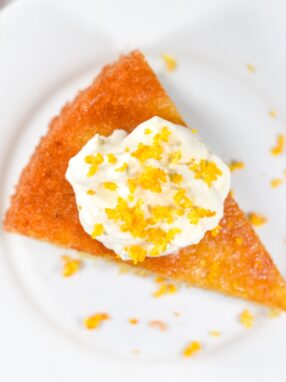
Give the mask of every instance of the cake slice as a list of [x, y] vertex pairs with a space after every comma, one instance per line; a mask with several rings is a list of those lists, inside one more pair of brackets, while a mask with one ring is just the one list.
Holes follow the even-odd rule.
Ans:
[[[6, 231], [19, 233], [64, 247], [71, 248], [96, 256], [111, 258], [120, 262], [116, 255], [85, 233], [78, 219], [78, 213], [73, 190], [65, 178], [65, 174], [69, 159], [75, 155], [95, 133], [110, 135], [114, 129], [123, 129], [129, 132], [142, 122], [156, 115], [178, 124], [184, 124], [184, 122], [141, 53], [137, 51], [120, 58], [118, 62], [105, 67], [90, 87], [79, 93], [75, 100], [64, 107], [59, 115], [52, 120], [47, 135], [43, 138], [22, 174], [4, 221]], [[227, 196], [224, 207], [224, 216], [220, 223], [221, 229], [216, 236], [208, 232], [198, 244], [183, 248], [176, 254], [155, 258], [149, 258], [136, 266], [152, 272], [157, 275], [185, 282], [189, 284], [243, 298], [269, 306], [286, 309], [286, 285], [282, 277], [243, 213], [231, 196]]]

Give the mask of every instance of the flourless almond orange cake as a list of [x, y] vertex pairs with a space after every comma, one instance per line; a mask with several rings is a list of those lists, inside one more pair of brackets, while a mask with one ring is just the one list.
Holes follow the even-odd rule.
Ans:
[[[89, 88], [79, 93], [75, 100], [64, 107], [59, 115], [52, 120], [47, 135], [43, 138], [22, 174], [4, 221], [4, 226], [6, 230], [49, 242], [63, 247], [70, 248], [96, 256], [121, 261], [112, 250], [107, 249], [103, 244], [86, 233], [79, 221], [78, 210], [73, 189], [65, 178], [68, 163], [96, 133], [107, 137], [116, 129], [123, 129], [129, 133], [139, 124], [153, 117], [157, 116], [176, 124], [184, 125], [184, 121], [160, 84], [156, 76], [140, 52], [136, 51], [122, 57], [115, 63], [105, 67]], [[230, 295], [243, 298], [269, 306], [286, 309], [286, 284], [266, 250], [253, 230], [249, 222], [230, 194], [224, 202], [224, 214], [216, 231], [208, 231], [198, 244], [187, 246], [172, 254], [159, 257], [149, 257], [135, 265], [157, 275], [185, 282], [189, 284]]]

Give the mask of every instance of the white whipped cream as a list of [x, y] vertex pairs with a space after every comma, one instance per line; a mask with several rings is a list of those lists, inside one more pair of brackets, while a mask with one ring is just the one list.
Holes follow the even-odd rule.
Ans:
[[124, 260], [142, 261], [145, 256], [161, 256], [173, 253], [183, 247], [198, 243], [208, 231], [216, 227], [223, 215], [224, 201], [230, 189], [230, 172], [227, 165], [219, 158], [211, 153], [191, 130], [158, 117], [154, 117], [138, 125], [129, 135], [123, 130], [115, 130], [108, 138], [97, 134], [70, 160], [66, 174], [66, 178], [74, 189], [81, 224], [86, 232], [112, 250]]

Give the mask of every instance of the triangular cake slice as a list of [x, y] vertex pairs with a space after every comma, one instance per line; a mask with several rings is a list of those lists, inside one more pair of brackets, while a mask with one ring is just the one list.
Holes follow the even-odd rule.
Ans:
[[[4, 224], [6, 231], [15, 232], [101, 257], [111, 257], [120, 262], [114, 253], [86, 234], [80, 224], [73, 190], [65, 178], [68, 162], [96, 132], [107, 136], [115, 129], [124, 129], [130, 131], [140, 123], [156, 115], [175, 123], [184, 124], [174, 105], [165, 92], [154, 73], [140, 52], [136, 51], [124, 57], [114, 64], [105, 67], [90, 87], [80, 93], [75, 100], [64, 107], [59, 116], [52, 120], [47, 134], [41, 141], [29, 163], [23, 172], [11, 202], [11, 206], [6, 215]], [[173, 255], [147, 259], [136, 266], [148, 270], [158, 275], [178, 280], [201, 287], [254, 301], [266, 305], [286, 309], [286, 285], [279, 272], [245, 216], [231, 196], [225, 200], [224, 216], [220, 224], [222, 228], [215, 238], [208, 232], [199, 244], [187, 247]]]

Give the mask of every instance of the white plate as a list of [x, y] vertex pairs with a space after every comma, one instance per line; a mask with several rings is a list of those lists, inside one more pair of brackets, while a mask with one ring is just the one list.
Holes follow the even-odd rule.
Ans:
[[[284, 113], [286, 94], [286, 47], [284, 41], [286, 30], [284, 19], [286, 8], [284, 1], [151, 1], [42, 1], [30, 0], [13, 3], [0, 13], [0, 110], [1, 206], [2, 216], [21, 170], [53, 115], [98, 73], [102, 65], [115, 59], [118, 54], [136, 47], [142, 49], [187, 122], [198, 129], [205, 142], [226, 160], [237, 159], [246, 162], [246, 169], [233, 175], [233, 186], [236, 198], [244, 209], [264, 213], [270, 220], [258, 231], [284, 276], [286, 268], [285, 184], [276, 190], [269, 187], [269, 179], [280, 176], [286, 167], [286, 155], [275, 158], [268, 153], [279, 132], [285, 131], [286, 117]], [[28, 381], [145, 381], [149, 380], [180, 381], [256, 381], [285, 380], [286, 317], [269, 320], [266, 309], [238, 300], [182, 286], [177, 294], [155, 299], [151, 294], [157, 287], [152, 279], [119, 273], [116, 265], [87, 259], [83, 269], [70, 279], [62, 278], [60, 256], [67, 251], [25, 238], [1, 233], [0, 276], [0, 381]], [[98, 310], [108, 312], [112, 317], [99, 330], [87, 331], [82, 326], [82, 319]], [[203, 350], [192, 359], [184, 359], [181, 354], [183, 348], [190, 340], [201, 340]], [[254, 329], [247, 330], [238, 323], [238, 314], [247, 306], [256, 317]], [[172, 54], [178, 61], [178, 71], [166, 73], [161, 57], [164, 52]], [[164, 332], [148, 327], [148, 321], [155, 319], [165, 320], [170, 328]], [[127, 320], [131, 317], [139, 318], [140, 324], [132, 327]], [[209, 335], [209, 330], [220, 330], [222, 334], [218, 339]], [[256, 73], [250, 73], [246, 68], [247, 62], [256, 66]], [[271, 119], [267, 112], [277, 110], [277, 119]], [[133, 349], [139, 349], [139, 354], [134, 354]]]

